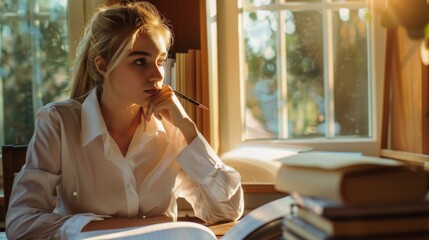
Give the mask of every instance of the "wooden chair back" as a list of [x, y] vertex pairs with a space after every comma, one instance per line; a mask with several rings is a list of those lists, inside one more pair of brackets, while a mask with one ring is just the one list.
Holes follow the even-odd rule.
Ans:
[[21, 169], [25, 162], [27, 149], [27, 145], [3, 145], [2, 148], [2, 154], [3, 176], [4, 196], [4, 200], [5, 214], [7, 211], [10, 197], [15, 176]]

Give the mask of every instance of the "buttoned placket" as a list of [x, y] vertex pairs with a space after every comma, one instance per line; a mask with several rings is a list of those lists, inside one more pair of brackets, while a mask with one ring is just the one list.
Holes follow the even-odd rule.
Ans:
[[132, 167], [128, 163], [127, 158], [123, 157], [116, 143], [110, 135], [106, 135], [108, 136], [105, 143], [106, 153], [106, 158], [113, 162], [117, 167], [121, 169], [123, 176], [124, 191], [126, 195], [127, 206], [126, 213], [127, 217], [134, 217], [138, 215], [139, 209], [139, 199], [137, 191], [136, 182], [133, 172]]
[[139, 199], [138, 194], [136, 190], [136, 184], [134, 176], [130, 170], [129, 172], [129, 167], [127, 167], [128, 171], [124, 171], [124, 185], [127, 201], [127, 213], [128, 217], [133, 217], [138, 215], [139, 209]]

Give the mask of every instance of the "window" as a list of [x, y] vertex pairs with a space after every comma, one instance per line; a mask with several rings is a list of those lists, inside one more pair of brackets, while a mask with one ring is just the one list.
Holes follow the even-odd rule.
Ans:
[[227, 1], [223, 0], [218, 3], [219, 41], [219, 78], [220, 92], [225, 94], [220, 99], [220, 107], [225, 114], [221, 114], [221, 152], [225, 152], [244, 142], [256, 142], [306, 145], [320, 150], [351, 151], [358, 151], [370, 154], [377, 154], [379, 141], [378, 137], [380, 93], [383, 70], [384, 47], [376, 48], [384, 42], [384, 32], [378, 24], [379, 19], [371, 12], [371, 1], [361, 0], [296, 0], [292, 1], [274, 0], [259, 0]]
[[86, 16], [90, 16], [96, 7], [107, 1], [104, 0], [73, 0], [73, 5], [67, 0], [0, 0], [0, 116], [0, 144], [27, 144], [31, 138], [34, 130], [34, 114], [42, 106], [52, 101], [64, 99], [69, 81], [69, 73], [77, 42], [81, 36]]
[[2, 123], [0, 134], [0, 144], [28, 144], [34, 130], [34, 115], [36, 110], [46, 103], [63, 98], [68, 82], [68, 57], [69, 52], [67, 28], [67, 0], [30, 0], [26, 1], [12, 0], [0, 0], [0, 47], [1, 51], [0, 58], [0, 85], [2, 89], [0, 99], [0, 119]]

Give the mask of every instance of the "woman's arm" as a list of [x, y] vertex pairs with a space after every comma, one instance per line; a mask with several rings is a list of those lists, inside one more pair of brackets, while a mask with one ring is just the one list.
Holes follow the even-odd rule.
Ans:
[[[182, 133], [185, 140], [188, 146], [179, 145], [183, 142], [176, 138], [171, 143], [178, 149], [183, 149], [177, 158], [183, 170], [179, 175], [177, 180], [176, 191], [177, 195], [184, 197], [191, 203], [195, 212], [196, 216], [209, 223], [230, 220], [236, 220], [242, 215], [244, 206], [243, 193], [241, 185], [240, 174], [234, 169], [224, 164], [204, 138], [198, 131], [195, 125], [186, 113], [170, 86], [164, 85], [161, 90], [152, 100], [149, 105], [145, 114], [147, 122], [152, 114], [159, 119], [165, 118], [176, 128]], [[170, 129], [170, 132], [175, 132], [175, 130]]]
[[244, 200], [240, 174], [234, 169], [224, 164], [199, 132], [198, 135], [191, 144], [182, 151], [177, 158], [177, 160], [183, 168], [176, 181], [176, 187], [175, 191], [179, 197], [184, 197], [193, 206], [196, 216], [208, 223], [212, 223], [224, 221], [234, 221], [241, 217], [244, 209]]
[[90, 214], [62, 215], [53, 212], [55, 205], [56, 198], [53, 194], [61, 179], [61, 117], [55, 107], [51, 105], [40, 108], [36, 115], [35, 132], [28, 146], [26, 162], [22, 169], [16, 176], [6, 217], [6, 233], [9, 239], [54, 238], [66, 238], [68, 234], [73, 234], [73, 232], [79, 232], [81, 227], [90, 221], [103, 218]]

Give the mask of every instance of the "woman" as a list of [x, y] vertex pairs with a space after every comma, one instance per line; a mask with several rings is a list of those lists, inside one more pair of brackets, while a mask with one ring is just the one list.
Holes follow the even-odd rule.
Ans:
[[70, 99], [46, 105], [37, 112], [34, 136], [29, 144], [26, 163], [22, 170], [16, 177], [6, 219], [6, 231], [9, 239], [26, 238], [68, 238], [82, 231], [107, 228], [138, 226], [144, 217], [164, 215], [177, 219], [177, 197], [184, 197], [190, 202], [197, 217], [209, 223], [221, 221], [238, 219], [243, 211], [243, 195], [239, 173], [221, 162], [184, 110], [170, 87], [163, 85], [164, 65], [171, 42], [171, 32], [154, 7], [146, 2], [110, 6], [99, 9], [91, 20], [79, 45], [77, 60], [70, 92]]

